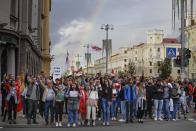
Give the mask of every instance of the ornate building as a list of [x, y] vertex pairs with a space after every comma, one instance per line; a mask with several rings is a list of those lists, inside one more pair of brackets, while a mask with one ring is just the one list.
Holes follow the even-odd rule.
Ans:
[[47, 23], [49, 20], [48, 18], [49, 14], [45, 15], [46, 10], [50, 10], [50, 0], [1, 0], [0, 3], [0, 78], [1, 81], [3, 74], [7, 73], [8, 74], [12, 74], [15, 76], [21, 73], [26, 73], [34, 75], [39, 74], [42, 70], [42, 64], [44, 64], [45, 56], [44, 54], [47, 54], [47, 58], [49, 62], [50, 60], [49, 49], [50, 47], [48, 26]]

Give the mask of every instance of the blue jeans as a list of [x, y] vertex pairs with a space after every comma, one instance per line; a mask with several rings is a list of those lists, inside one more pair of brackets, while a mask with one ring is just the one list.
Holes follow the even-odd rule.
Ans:
[[156, 100], [155, 98], [154, 103], [154, 112], [155, 118], [156, 118], [160, 119], [161, 117], [161, 113], [163, 104], [163, 100]]
[[70, 110], [69, 108], [68, 113], [68, 123], [71, 124], [75, 123], [76, 125], [78, 122], [78, 111], [76, 110]]
[[122, 119], [126, 120], [126, 105], [125, 101], [121, 101], [121, 113]]
[[111, 114], [112, 112], [112, 117], [116, 117], [117, 105], [117, 103], [118, 105], [117, 100], [113, 100], [112, 103]]
[[102, 102], [103, 116], [103, 122], [105, 123], [110, 121], [110, 106], [108, 100], [107, 100], [103, 98], [102, 97]]
[[179, 106], [179, 101], [175, 101], [173, 104], [173, 110], [172, 115], [172, 119], [176, 119], [176, 114], [178, 110]]
[[169, 103], [170, 99], [164, 99], [163, 104], [163, 108], [164, 118], [169, 119], [170, 117]]
[[55, 121], [54, 120], [54, 108], [53, 101], [45, 101], [45, 105], [44, 112], [45, 121], [48, 122], [49, 112], [50, 110], [51, 122]]

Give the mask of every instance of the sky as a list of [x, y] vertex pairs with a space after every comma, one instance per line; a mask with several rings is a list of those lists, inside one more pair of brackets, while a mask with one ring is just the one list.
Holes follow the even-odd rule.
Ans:
[[[132, 45], [143, 42], [146, 42], [146, 34], [148, 30], [156, 29], [160, 29], [164, 30], [164, 37], [176, 37], [180, 34], [178, 30], [172, 30], [172, 5], [171, 0], [52, 0], [52, 8], [50, 16], [50, 36], [52, 44], [51, 51], [51, 55], [54, 55], [54, 59], [52, 62], [51, 66], [59, 66], [64, 71], [67, 67], [66, 62], [66, 58], [67, 50], [69, 53], [69, 62], [71, 66], [77, 59], [76, 54], [80, 56], [81, 65], [85, 66], [85, 60], [84, 55], [87, 49], [85, 47], [86, 44], [96, 45], [102, 48], [102, 40], [106, 38], [106, 32], [100, 29], [101, 25], [106, 24], [113, 24], [114, 30], [109, 30], [109, 38], [112, 39], [112, 45], [113, 51], [121, 47], [129, 47]], [[92, 54], [92, 61], [101, 57], [103, 52], [95, 52], [91, 50], [90, 51]]]

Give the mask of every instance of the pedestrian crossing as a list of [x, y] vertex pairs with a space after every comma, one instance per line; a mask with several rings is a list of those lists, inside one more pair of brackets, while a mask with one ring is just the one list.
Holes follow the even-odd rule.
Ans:
[[187, 119], [190, 121], [196, 123], [196, 120], [192, 118], [189, 118], [191, 119]]

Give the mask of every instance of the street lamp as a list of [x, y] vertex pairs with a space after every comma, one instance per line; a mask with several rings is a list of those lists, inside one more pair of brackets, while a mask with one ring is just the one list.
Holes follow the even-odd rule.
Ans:
[[106, 32], [106, 43], [105, 47], [106, 53], [106, 75], [108, 72], [108, 63], [109, 51], [109, 47], [108, 36], [108, 32], [109, 30], [113, 30], [113, 28], [114, 30], [113, 25], [105, 24], [107, 25], [103, 24], [101, 27], [101, 30], [105, 30]]

